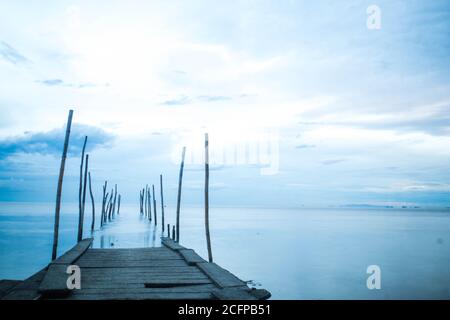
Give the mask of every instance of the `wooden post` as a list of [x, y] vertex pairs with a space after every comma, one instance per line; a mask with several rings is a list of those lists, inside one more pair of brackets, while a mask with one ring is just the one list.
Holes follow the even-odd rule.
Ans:
[[107, 213], [109, 210], [109, 205], [108, 201], [109, 193], [108, 191], [105, 196], [105, 205], [104, 220], [104, 224], [108, 223], [107, 222]]
[[148, 186], [147, 184], [145, 188], [144, 205], [144, 209], [145, 217], [149, 216], [147, 215], [148, 209]]
[[162, 217], [161, 215], [162, 221], [161, 220], [162, 226], [162, 234], [164, 234], [164, 228], [165, 224], [164, 217], [164, 206], [163, 191], [163, 187], [162, 174], [160, 174], [160, 187], [161, 205], [161, 211]]
[[90, 172], [88, 173], [89, 177], [89, 190], [91, 199], [92, 207], [92, 215], [91, 232], [95, 231], [94, 230], [95, 224], [95, 206], [94, 199], [92, 191], [91, 180], [91, 176]]
[[209, 262], [213, 262], [211, 246], [210, 234], [209, 225], [209, 148], [208, 133], [205, 133], [205, 229], [207, 245], [208, 253], [208, 258]]
[[106, 223], [105, 214], [105, 209], [107, 197], [106, 189], [107, 187], [107, 181], [105, 181], [105, 184], [103, 186], [102, 206], [101, 217], [101, 225], [102, 227], [105, 221]]
[[172, 240], [176, 241], [175, 240], [176, 234], [176, 229], [175, 224], [172, 229]]
[[114, 196], [113, 207], [112, 215], [113, 219], [115, 217], [116, 209], [117, 193], [117, 184], [115, 184], [114, 192]]
[[79, 243], [82, 239], [83, 234], [84, 214], [85, 206], [86, 192], [87, 178], [88, 164], [89, 156], [90, 155], [86, 154], [85, 165], [84, 177], [83, 188], [82, 207], [81, 214], [79, 217], [78, 232], [78, 241]]
[[150, 187], [148, 187], [147, 194], [148, 194], [147, 198], [148, 210], [148, 217], [151, 222], [152, 220], [152, 211], [151, 200], [151, 196]]
[[113, 188], [111, 191], [109, 202], [109, 208], [108, 217], [108, 221], [111, 221], [112, 219], [112, 209], [113, 201], [112, 203], [113, 198], [114, 190]]
[[167, 237], [170, 238], [170, 224], [167, 224]]
[[64, 144], [61, 161], [57, 188], [56, 201], [55, 213], [54, 232], [53, 244], [52, 253], [52, 260], [55, 260], [57, 255], [58, 238], [59, 230], [60, 211], [61, 201], [62, 186], [65, 167], [65, 163], [67, 155], [67, 149], [68, 149], [70, 133], [73, 114], [73, 110], [69, 110], [69, 112], [66, 130]]
[[[79, 187], [79, 225], [80, 223], [81, 217], [83, 214], [82, 210], [83, 210], [82, 204], [82, 200], [83, 180], [83, 170], [84, 164], [85, 150], [87, 142], [88, 136], [85, 136], [85, 137], [82, 150], [80, 168]], [[80, 241], [80, 239], [77, 240]]]
[[181, 197], [182, 181], [184, 165], [185, 153], [186, 149], [187, 148], [183, 147], [182, 155], [182, 159], [180, 168], [179, 177], [178, 191], [177, 200], [176, 222], [176, 242], [179, 242], [179, 238], [180, 220], [180, 207]]
[[152, 190], [153, 202], [154, 218], [154, 223], [156, 227], [157, 224], [157, 214], [156, 201], [154, 185], [152, 185]]
[[119, 215], [120, 209], [121, 196], [119, 193], [118, 198], [118, 202], [117, 215]]
[[139, 210], [141, 216], [142, 214], [142, 192], [143, 191], [139, 190], [140, 194], [139, 192], [139, 203], [140, 207]]

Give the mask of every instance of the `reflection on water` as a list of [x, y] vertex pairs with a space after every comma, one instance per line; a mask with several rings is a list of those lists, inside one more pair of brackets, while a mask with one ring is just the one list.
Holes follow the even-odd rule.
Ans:
[[[255, 286], [261, 286], [271, 291], [273, 298], [298, 299], [396, 299], [421, 298], [450, 299], [450, 211], [429, 210], [323, 209], [291, 209], [212, 208], [210, 212], [211, 236], [214, 261]], [[44, 267], [50, 261], [53, 229], [53, 206], [22, 204], [7, 205], [1, 204], [0, 209], [0, 278], [22, 279]], [[94, 231], [94, 248], [113, 248], [160, 247], [161, 225], [155, 226], [149, 221], [139, 215], [137, 206], [123, 206], [120, 217], [103, 228]], [[182, 208], [180, 236], [182, 245], [193, 249], [203, 257], [207, 257], [202, 208]], [[77, 209], [76, 205], [63, 207], [60, 228], [59, 255], [71, 248], [76, 243]], [[369, 265], [378, 265], [381, 269], [381, 290], [368, 290], [366, 286], [367, 275], [366, 270]], [[175, 209], [168, 206], [165, 220], [173, 226]], [[88, 214], [84, 225], [90, 226]], [[88, 230], [84, 236], [92, 236]]]

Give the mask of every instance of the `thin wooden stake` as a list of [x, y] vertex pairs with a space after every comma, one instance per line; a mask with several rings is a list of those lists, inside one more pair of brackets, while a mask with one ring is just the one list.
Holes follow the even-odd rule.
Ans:
[[148, 197], [147, 196], [148, 207], [148, 217], [151, 222], [152, 220], [152, 212], [151, 199], [151, 195], [150, 188], [149, 186], [147, 191]]
[[92, 207], [92, 215], [91, 232], [95, 231], [94, 230], [95, 224], [95, 205], [94, 200], [91, 183], [91, 176], [90, 172], [88, 173], [89, 179], [89, 190], [91, 199]]
[[207, 245], [208, 253], [208, 258], [209, 262], [213, 262], [212, 252], [211, 247], [210, 233], [209, 226], [209, 146], [208, 135], [206, 132], [205, 137], [205, 229]]
[[119, 215], [120, 210], [121, 196], [119, 193], [118, 198], [118, 202], [117, 215]]
[[108, 200], [109, 196], [109, 192], [107, 192], [105, 198], [105, 205], [106, 203], [105, 207], [104, 220], [104, 224], [106, 224], [108, 220], [109, 203]]
[[161, 214], [162, 222], [161, 220], [162, 226], [162, 233], [164, 234], [165, 223], [164, 218], [164, 206], [163, 189], [163, 185], [162, 174], [160, 174], [160, 187], [161, 205]]
[[112, 219], [112, 207], [113, 203], [112, 201], [113, 199], [114, 189], [111, 189], [111, 192], [109, 202], [109, 208], [108, 217], [108, 221], [111, 221]]
[[152, 190], [153, 202], [154, 218], [154, 223], [156, 227], [157, 224], [157, 211], [156, 204], [155, 189], [153, 184], [152, 186]]
[[167, 237], [170, 238], [170, 224], [167, 224]]
[[84, 214], [85, 209], [86, 191], [87, 180], [88, 164], [89, 156], [90, 155], [86, 154], [84, 174], [83, 190], [82, 205], [81, 215], [79, 216], [78, 235], [78, 241], [79, 243], [82, 239], [83, 234]]
[[116, 209], [117, 193], [117, 184], [115, 184], [114, 192], [114, 196], [113, 207], [112, 215], [113, 219], [115, 217]]
[[57, 255], [58, 238], [59, 230], [60, 211], [61, 201], [62, 186], [65, 167], [65, 163], [67, 155], [67, 149], [68, 149], [70, 133], [73, 114], [73, 110], [69, 110], [69, 112], [66, 130], [64, 144], [61, 161], [57, 188], [56, 201], [55, 213], [54, 232], [53, 244], [52, 253], [52, 260], [55, 260]]
[[177, 200], [176, 222], [176, 242], [179, 242], [180, 216], [180, 207], [181, 197], [182, 181], [184, 165], [186, 147], [183, 147], [182, 155], [182, 159], [180, 168], [179, 177], [178, 191]]
[[101, 225], [102, 227], [105, 222], [106, 224], [106, 207], [105, 209], [107, 199], [107, 195], [106, 190], [107, 186], [107, 182], [106, 180], [103, 186], [103, 192], [102, 203], [101, 220]]
[[[85, 136], [85, 137], [82, 150], [80, 168], [79, 187], [79, 225], [80, 223], [81, 217], [83, 213], [82, 210], [83, 210], [82, 205], [82, 201], [83, 181], [83, 170], [84, 164], [85, 150], [87, 142], [88, 136]], [[80, 241], [80, 239], [77, 240]]]
[[147, 213], [148, 211], [148, 186], [147, 184], [145, 188], [144, 205], [144, 209], [145, 217], [149, 216], [148, 215]]

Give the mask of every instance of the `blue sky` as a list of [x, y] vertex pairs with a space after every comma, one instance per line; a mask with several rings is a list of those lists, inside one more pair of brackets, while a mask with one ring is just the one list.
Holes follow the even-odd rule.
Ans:
[[[186, 145], [189, 159], [186, 167], [183, 200], [186, 204], [202, 204], [202, 174], [201, 165], [203, 133], [209, 132], [213, 162], [211, 174], [212, 205], [240, 205], [282, 207], [339, 205], [351, 203], [450, 206], [450, 4], [446, 1], [163, 1], [57, 1], [22, 2], [0, 1], [0, 201], [53, 201], [68, 109], [74, 108], [74, 125], [63, 193], [64, 201], [76, 201], [79, 157], [83, 136], [87, 134], [93, 180], [98, 199], [104, 178], [119, 184], [125, 202], [137, 202], [139, 188], [148, 183], [157, 183], [160, 172], [165, 176], [167, 198], [172, 204], [175, 199], [181, 146]], [[381, 30], [369, 30], [366, 25], [368, 5], [376, 4], [381, 9]], [[233, 157], [244, 144], [246, 158], [234, 161], [222, 155], [229, 152]], [[253, 150], [260, 150], [255, 161], [250, 160]], [[260, 151], [267, 147], [268, 158]]]

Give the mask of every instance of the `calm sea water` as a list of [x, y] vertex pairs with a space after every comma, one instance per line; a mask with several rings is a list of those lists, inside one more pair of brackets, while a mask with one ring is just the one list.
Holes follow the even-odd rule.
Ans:
[[[273, 299], [450, 299], [450, 211], [429, 210], [321, 209], [282, 209], [212, 208], [211, 213], [211, 230], [214, 261], [255, 286], [260, 286], [271, 291]], [[53, 204], [19, 203], [0, 203], [0, 279], [23, 279], [44, 267], [50, 261], [53, 229]], [[96, 225], [94, 248], [160, 246], [161, 226], [155, 227], [146, 220], [139, 217], [137, 207], [124, 205], [120, 216], [101, 230]], [[180, 243], [195, 250], [203, 257], [207, 258], [202, 208], [182, 208]], [[62, 209], [59, 250], [60, 254], [74, 245], [76, 240], [77, 204], [64, 204]], [[366, 286], [367, 275], [366, 270], [369, 265], [378, 265], [381, 269], [381, 290], [368, 290]], [[174, 208], [166, 207], [166, 223], [174, 223]], [[90, 207], [87, 208], [85, 226], [85, 236], [90, 236]]]

